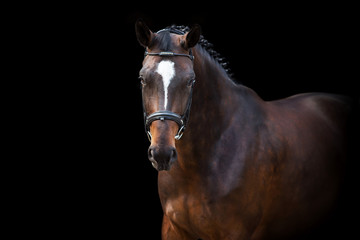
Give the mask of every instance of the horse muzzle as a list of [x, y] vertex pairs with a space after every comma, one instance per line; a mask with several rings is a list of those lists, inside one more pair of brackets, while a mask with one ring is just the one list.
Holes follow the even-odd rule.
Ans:
[[171, 165], [177, 160], [177, 155], [176, 148], [169, 146], [168, 147], [150, 146], [148, 150], [148, 157], [154, 168], [159, 171], [165, 170], [166, 171], [170, 170]]
[[159, 171], [166, 170], [170, 170], [171, 165], [177, 160], [177, 152], [175, 146], [175, 139], [174, 137], [178, 129], [178, 124], [174, 121], [168, 120], [160, 121], [153, 121], [151, 125], [151, 133], [152, 135], [151, 144], [148, 150], [148, 158], [152, 164], [154, 168]]

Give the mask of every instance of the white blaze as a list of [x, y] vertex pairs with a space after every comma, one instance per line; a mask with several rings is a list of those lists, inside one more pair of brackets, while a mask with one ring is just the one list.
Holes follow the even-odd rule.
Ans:
[[174, 62], [167, 60], [163, 60], [158, 64], [156, 72], [162, 76], [163, 85], [164, 89], [164, 109], [166, 109], [168, 100], [168, 88], [170, 84], [171, 81], [175, 75], [175, 71]]

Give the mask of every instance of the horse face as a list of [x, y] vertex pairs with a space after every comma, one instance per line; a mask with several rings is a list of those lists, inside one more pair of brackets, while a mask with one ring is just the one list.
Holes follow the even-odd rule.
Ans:
[[[144, 66], [140, 72], [142, 84], [142, 89], [144, 109], [146, 115], [161, 111], [168, 111], [182, 116], [186, 110], [188, 100], [190, 96], [190, 84], [194, 78], [194, 74], [192, 68], [192, 63], [188, 59], [152, 57], [144, 61]], [[169, 170], [172, 163], [176, 160], [175, 137], [180, 127], [175, 121], [169, 120], [157, 120], [152, 122], [150, 126], [151, 144], [148, 151], [149, 159], [157, 170]]]
[[[144, 59], [142, 68], [140, 71], [140, 77], [142, 86], [142, 90], [144, 113], [148, 116], [154, 113], [163, 112], [173, 113], [179, 116], [184, 116], [186, 111], [195, 77], [193, 67], [193, 63], [190, 58], [182, 56], [170, 56], [148, 55]], [[149, 128], [151, 143], [148, 152], [149, 159], [156, 170], [169, 170], [172, 163], [176, 161], [177, 155], [175, 144], [175, 137], [178, 133], [181, 126], [177, 122], [170, 119], [159, 118], [152, 122]], [[170, 52], [180, 54], [189, 54], [189, 46], [193, 47], [194, 39], [188, 39], [190, 32], [184, 35], [179, 35], [164, 31], [160, 33], [153, 33], [141, 22], [136, 25], [137, 34], [139, 42], [146, 47], [149, 53]]]

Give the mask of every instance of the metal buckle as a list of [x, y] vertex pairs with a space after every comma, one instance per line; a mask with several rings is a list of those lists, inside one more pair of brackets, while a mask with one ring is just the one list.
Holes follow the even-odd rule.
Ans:
[[175, 137], [176, 140], [180, 140], [180, 139], [182, 136], [184, 132], [185, 128], [185, 127], [183, 124], [180, 129], [179, 128], [178, 132]]
[[150, 132], [151, 131], [146, 131], [147, 135], [148, 138], [151, 143], [152, 136]]

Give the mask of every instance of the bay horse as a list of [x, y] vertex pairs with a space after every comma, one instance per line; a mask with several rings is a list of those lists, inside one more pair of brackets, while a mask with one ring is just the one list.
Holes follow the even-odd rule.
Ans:
[[183, 239], [201, 239], [205, 240], [232, 239], [289, 239], [310, 229], [326, 218], [335, 205], [342, 179], [342, 172], [346, 155], [346, 126], [349, 110], [346, 97], [322, 93], [312, 93], [300, 94], [276, 101], [263, 101], [253, 90], [233, 81], [214, 52], [206, 49], [207, 42], [202, 36], [198, 25], [188, 28], [172, 26], [153, 33], [143, 20], [138, 20], [135, 25], [137, 40], [145, 49], [145, 55], [139, 77], [141, 81], [145, 130], [151, 143], [148, 152], [148, 157], [154, 168], [158, 170], [158, 190], [163, 211], [162, 238], [168, 240]]

